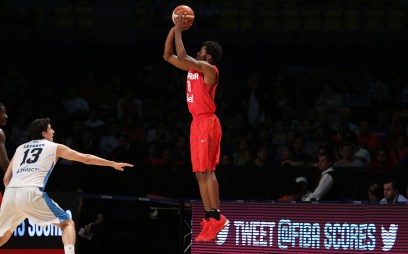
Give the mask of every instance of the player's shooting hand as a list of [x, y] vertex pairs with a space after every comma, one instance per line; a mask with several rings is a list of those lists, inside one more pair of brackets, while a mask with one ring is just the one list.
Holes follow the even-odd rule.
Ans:
[[188, 29], [191, 25], [187, 26], [185, 25], [185, 21], [186, 13], [180, 10], [177, 12], [177, 16], [174, 18], [175, 28], [177, 30], [183, 31]]
[[116, 170], [123, 171], [124, 169], [124, 167], [134, 167], [134, 165], [132, 164], [119, 162], [115, 162], [114, 166], [113, 166]]

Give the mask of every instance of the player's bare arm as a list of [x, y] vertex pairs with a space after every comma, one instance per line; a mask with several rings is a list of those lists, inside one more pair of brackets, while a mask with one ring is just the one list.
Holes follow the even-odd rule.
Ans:
[[12, 159], [9, 164], [7, 168], [6, 172], [3, 179], [4, 186], [7, 187], [12, 177], [12, 167], [13, 159]]
[[4, 131], [0, 129], [0, 166], [5, 173], [7, 169], [9, 164], [9, 161], [6, 149], [5, 144], [6, 139]]
[[[214, 85], [217, 79], [215, 70], [213, 66], [209, 62], [201, 60], [198, 60], [188, 55], [187, 55], [182, 39], [182, 32], [189, 28], [183, 27], [184, 21], [184, 15], [175, 18], [175, 25], [174, 29], [175, 43], [176, 48], [177, 58], [183, 65], [187, 66], [187, 69], [193, 69], [197, 71], [202, 72], [204, 76], [204, 80], [206, 84]], [[208, 55], [207, 57], [212, 57]], [[200, 49], [203, 50], [205, 49]]]
[[165, 42], [164, 51], [163, 57], [165, 61], [169, 62], [169, 63], [178, 68], [183, 70], [188, 71], [188, 66], [182, 63], [177, 57], [174, 53], [174, 41], [175, 29], [173, 26], [169, 32]]
[[112, 167], [117, 170], [123, 171], [125, 166], [126, 167], [133, 167], [133, 165], [128, 163], [126, 163], [116, 162], [104, 159], [94, 155], [81, 153], [74, 150], [64, 145], [60, 144], [58, 144], [57, 151], [57, 157], [60, 157], [65, 159], [70, 160], [81, 162], [85, 164], [95, 165], [102, 166], [107, 166]]

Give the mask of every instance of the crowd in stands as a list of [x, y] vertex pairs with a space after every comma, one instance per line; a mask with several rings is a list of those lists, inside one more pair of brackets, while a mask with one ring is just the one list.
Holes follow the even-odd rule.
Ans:
[[[305, 88], [302, 82], [308, 84], [309, 80], [272, 79], [263, 77], [262, 71], [248, 74], [233, 86], [222, 78], [216, 99], [218, 107], [217, 112], [223, 126], [222, 151], [221, 164], [229, 163], [234, 167], [249, 167], [253, 170], [273, 171], [281, 168], [294, 167], [315, 167], [319, 153], [323, 151], [333, 153], [335, 160], [334, 167], [373, 168], [373, 172], [383, 172], [396, 168], [402, 168], [408, 166], [408, 143], [407, 138], [408, 116], [405, 96], [408, 84], [403, 75], [399, 77], [383, 79], [366, 74], [353, 80], [354, 85], [340, 85], [320, 78], [320, 84]], [[190, 160], [188, 135], [190, 118], [184, 97], [184, 73], [172, 73], [159, 66], [143, 66], [130, 78], [118, 75], [107, 76], [103, 73], [90, 71], [77, 77], [76, 82], [69, 83], [58, 80], [42, 80], [46, 85], [27, 79], [17, 66], [10, 66], [6, 74], [2, 79], [0, 99], [7, 107], [9, 114], [9, 123], [6, 128], [8, 153], [12, 155], [16, 147], [28, 139], [27, 126], [34, 117], [50, 117], [57, 131], [55, 140], [82, 152], [96, 154], [113, 160], [130, 162], [141, 168], [170, 167], [190, 167]], [[72, 163], [61, 160], [61, 164]], [[165, 74], [158, 77], [157, 73]]]

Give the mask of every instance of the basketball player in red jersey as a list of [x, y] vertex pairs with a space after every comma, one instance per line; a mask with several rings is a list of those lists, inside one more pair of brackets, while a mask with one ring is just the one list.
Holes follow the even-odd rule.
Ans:
[[[0, 167], [2, 168], [5, 173], [9, 164], [9, 160], [6, 149], [5, 144], [6, 139], [4, 131], [1, 128], [1, 127], [5, 126], [8, 118], [6, 111], [6, 106], [5, 108], [4, 104], [0, 103]], [[2, 195], [0, 192], [0, 205], [2, 200]]]
[[[183, 15], [175, 19], [175, 26], [170, 30], [164, 45], [164, 59], [176, 67], [183, 70], [188, 71], [186, 89], [186, 96], [188, 108], [193, 118], [190, 130], [190, 148], [191, 152], [192, 168], [198, 182], [201, 197], [205, 210], [205, 216], [201, 222], [202, 230], [195, 239], [197, 241], [211, 241], [229, 222], [225, 216], [220, 213], [219, 185], [215, 173], [216, 166], [219, 162], [220, 152], [220, 142], [222, 134], [221, 127], [218, 117], [215, 115], [216, 107], [214, 100], [215, 93], [218, 83], [219, 75], [217, 67], [215, 65], [221, 57], [222, 51], [221, 47], [217, 42], [209, 41], [204, 42], [195, 59], [187, 54], [183, 44], [182, 36], [182, 32], [189, 28], [183, 27], [184, 19]], [[176, 55], [174, 54], [173, 43], [175, 44], [176, 51]]]

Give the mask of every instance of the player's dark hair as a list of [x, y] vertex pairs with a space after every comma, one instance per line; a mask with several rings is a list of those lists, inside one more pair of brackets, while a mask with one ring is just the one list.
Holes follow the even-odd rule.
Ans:
[[42, 132], [46, 132], [49, 124], [50, 124], [50, 118], [39, 118], [41, 119], [36, 119], [31, 122], [29, 129], [31, 137], [34, 140], [43, 139]]
[[5, 108], [5, 105], [4, 104], [0, 102], [0, 108], [3, 107]]
[[205, 41], [203, 44], [206, 48], [207, 55], [208, 54], [212, 56], [212, 64], [216, 64], [221, 58], [222, 54], [222, 48], [217, 42], [213, 41]]

